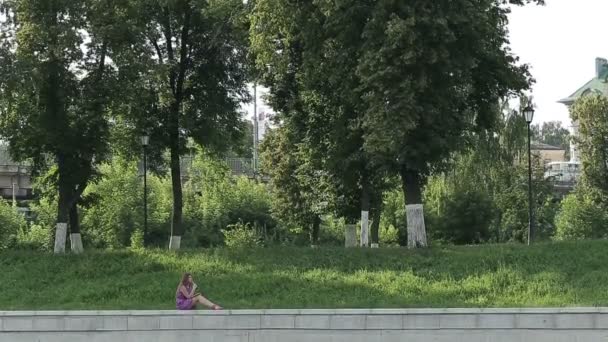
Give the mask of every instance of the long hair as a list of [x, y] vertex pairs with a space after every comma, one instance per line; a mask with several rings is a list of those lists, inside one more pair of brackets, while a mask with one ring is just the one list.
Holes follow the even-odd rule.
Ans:
[[180, 284], [185, 286], [190, 285], [186, 282], [188, 282], [189, 277], [191, 277], [191, 273], [184, 273], [182, 277], [181, 283]]

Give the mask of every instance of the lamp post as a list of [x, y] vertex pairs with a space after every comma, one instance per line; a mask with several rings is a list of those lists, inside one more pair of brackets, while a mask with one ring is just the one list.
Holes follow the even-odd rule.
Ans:
[[529, 216], [528, 239], [528, 245], [530, 245], [533, 238], [534, 230], [533, 210], [532, 203], [533, 199], [532, 194], [532, 175], [531, 152], [531, 124], [533, 120], [534, 112], [534, 108], [530, 105], [529, 105], [523, 109], [523, 114], [527, 124], [528, 142], [528, 206]]
[[144, 209], [144, 230], [143, 234], [144, 240], [144, 247], [146, 243], [148, 235], [148, 228], [147, 205], [147, 147], [149, 144], [149, 135], [144, 135], [140, 137], [141, 143], [143, 150], [143, 173], [144, 191], [143, 195]]

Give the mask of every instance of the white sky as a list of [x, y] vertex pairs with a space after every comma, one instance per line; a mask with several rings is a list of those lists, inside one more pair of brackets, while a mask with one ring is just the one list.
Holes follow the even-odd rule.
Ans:
[[[521, 7], [514, 7], [509, 19], [510, 42], [513, 53], [520, 57], [522, 63], [530, 64], [532, 76], [537, 80], [532, 92], [536, 106], [535, 123], [557, 120], [562, 121], [566, 127], [570, 127], [570, 120], [567, 108], [556, 101], [568, 96], [592, 78], [595, 72], [595, 57], [608, 58], [608, 44], [606, 44], [605, 17], [608, 12], [608, 0], [546, 0], [546, 6], [529, 5]], [[258, 111], [271, 112], [269, 108], [263, 105], [260, 96], [264, 91], [258, 87]], [[248, 117], [252, 119], [253, 107], [251, 103], [247, 108]]]
[[531, 5], [514, 8], [509, 19], [510, 39], [513, 52], [521, 58], [521, 62], [529, 64], [533, 76], [537, 81], [533, 89], [533, 95], [537, 106], [534, 123], [556, 120], [563, 121], [566, 126], [570, 127], [570, 120], [566, 106], [555, 102], [570, 95], [580, 87], [593, 78], [595, 71], [595, 57], [608, 57], [608, 44], [605, 44], [605, 17], [608, 12], [608, 0], [546, 0], [546, 6], [537, 6]]

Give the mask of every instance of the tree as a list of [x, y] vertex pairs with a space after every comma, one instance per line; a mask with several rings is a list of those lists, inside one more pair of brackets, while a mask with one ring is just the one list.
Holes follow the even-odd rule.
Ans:
[[[299, 147], [307, 150], [311, 166], [324, 174], [333, 194], [329, 205], [337, 216], [345, 218], [348, 223], [354, 223], [361, 219], [362, 227], [362, 242], [366, 241], [369, 211], [379, 223], [380, 201], [385, 182], [381, 172], [374, 167], [363, 149], [363, 132], [360, 122], [362, 114], [362, 102], [357, 93], [352, 91], [360, 86], [359, 79], [353, 71], [357, 65], [361, 42], [359, 38], [365, 24], [369, 6], [368, 2], [342, 2], [294, 3], [287, 1], [258, 1], [255, 7], [251, 29], [252, 43], [262, 81], [270, 89], [271, 101], [280, 118], [284, 128], [291, 131], [291, 137], [296, 137]], [[373, 234], [371, 243], [377, 243], [377, 234]]]
[[284, 127], [279, 127], [267, 133], [265, 138], [261, 145], [261, 164], [262, 172], [269, 176], [273, 193], [272, 212], [282, 223], [291, 226], [302, 227], [309, 232], [309, 238], [311, 246], [317, 244], [319, 239], [320, 217], [327, 210], [326, 205], [328, 193], [324, 175], [311, 165], [309, 156], [300, 144], [294, 143], [293, 132]]
[[[471, 145], [465, 150], [454, 153], [447, 171], [437, 172], [430, 177], [424, 192], [424, 202], [427, 209], [430, 236], [438, 240], [461, 244], [479, 243], [486, 241], [504, 242], [509, 241], [525, 242], [527, 235], [528, 219], [527, 204], [527, 124], [522, 114], [509, 108], [506, 103], [496, 113], [496, 124], [492, 129], [480, 131], [469, 137]], [[557, 206], [554, 202], [550, 181], [544, 179], [544, 168], [539, 158], [534, 158], [532, 162], [533, 170], [533, 205], [538, 237], [547, 239], [554, 231], [554, 217]]]
[[490, 0], [476, 1], [463, 0], [446, 2], [412, 1], [376, 1], [362, 36], [365, 43], [357, 72], [363, 83], [359, 91], [367, 103], [363, 122], [365, 149], [375, 162], [391, 172], [400, 175], [407, 209], [408, 231], [408, 246], [427, 245], [422, 204], [422, 187], [425, 177], [434, 169], [440, 168], [450, 154], [466, 145], [468, 135], [476, 130], [494, 125], [495, 113], [492, 109], [500, 99], [527, 88], [529, 80], [527, 66], [516, 66], [517, 59], [509, 52], [506, 28], [508, 8]]
[[555, 240], [568, 240], [591, 239], [605, 238], [607, 235], [608, 218], [606, 214], [606, 210], [598, 203], [594, 202], [592, 197], [586, 195], [579, 189], [573, 193], [568, 195], [562, 200], [561, 209], [556, 219], [556, 229]]
[[2, 121], [2, 136], [9, 142], [11, 155], [17, 160], [32, 160], [34, 174], [43, 172], [56, 163], [56, 172], [53, 179], [58, 191], [57, 223], [54, 249], [56, 253], [65, 251], [68, 218], [70, 218], [71, 247], [74, 252], [83, 251], [79, 230], [77, 204], [88, 184], [98, 176], [97, 165], [105, 159], [108, 151], [108, 124], [106, 112], [114, 93], [115, 77], [114, 70], [109, 60], [113, 52], [121, 48], [121, 40], [117, 38], [120, 27], [117, 23], [123, 20], [116, 1], [86, 0], [69, 1], [65, 0], [42, 1], [24, 0], [7, 0], [2, 3], [7, 22], [3, 26], [1, 62], [3, 78], [0, 82]]
[[568, 129], [562, 126], [562, 122], [558, 121], [551, 121], [547, 122], [543, 122], [542, 125], [533, 125], [532, 129], [532, 133], [533, 139], [541, 143], [563, 148], [568, 154], [570, 146], [570, 133]]
[[243, 2], [239, 0], [208, 1], [204, 0], [131, 0], [131, 11], [136, 14], [135, 26], [131, 28], [134, 39], [134, 52], [126, 52], [117, 63], [121, 66], [122, 76], [131, 89], [125, 94], [123, 122], [129, 131], [136, 135], [146, 132], [151, 136], [152, 159], [159, 161], [165, 148], [169, 151], [169, 165], [172, 183], [173, 203], [170, 249], [179, 249], [183, 232], [183, 196], [181, 175], [180, 156], [185, 153], [187, 137], [210, 150], [220, 151], [227, 149], [242, 137], [245, 128], [239, 109], [240, 102], [249, 98], [246, 89], [246, 33], [247, 29]]
[[608, 208], [608, 99], [602, 96], [588, 96], [580, 99], [575, 103], [571, 111], [572, 120], [578, 120], [579, 124], [579, 134], [575, 141], [579, 150], [581, 155], [582, 171], [581, 178], [577, 186], [584, 188], [590, 197], [591, 196], [594, 202], [601, 203], [602, 208]]

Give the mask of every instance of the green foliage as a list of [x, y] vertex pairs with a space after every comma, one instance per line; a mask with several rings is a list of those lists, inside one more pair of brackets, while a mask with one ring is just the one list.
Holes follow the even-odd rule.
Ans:
[[251, 248], [261, 246], [262, 242], [261, 243], [262, 238], [255, 228], [248, 223], [239, 222], [239, 223], [228, 225], [227, 228], [221, 231], [224, 236], [224, 241], [225, 245], [229, 248]]
[[57, 202], [58, 209], [57, 220], [66, 224], [69, 211], [78, 201], [82, 192], [97, 176], [97, 166], [107, 158], [108, 152], [109, 124], [106, 114], [118, 90], [114, 69], [108, 65], [110, 58], [116, 57], [115, 52], [127, 47], [110, 31], [121, 23], [121, 14], [115, 1], [106, 2], [102, 7], [97, 0], [54, 1], [50, 3], [28, 0], [16, 1], [4, 1], [5, 19], [0, 40], [3, 76], [0, 80], [1, 138], [9, 143], [11, 155], [17, 160], [31, 162], [33, 173], [44, 173], [52, 164], [56, 164], [56, 176], [53, 180], [59, 194]]
[[[497, 132], [481, 132], [472, 139], [477, 147], [454, 156], [451, 171], [434, 175], [429, 181], [425, 193], [425, 202], [428, 212], [427, 216], [432, 237], [443, 241], [464, 244], [485, 241], [516, 241], [523, 242], [527, 241], [528, 220], [528, 180], [526, 132], [524, 119], [518, 115], [513, 115], [507, 107], [497, 112]], [[557, 205], [553, 200], [551, 183], [544, 179], [544, 170], [539, 159], [535, 157], [532, 161], [533, 173], [533, 213], [535, 220], [535, 239], [548, 239], [554, 232], [554, 221]]]
[[12, 247], [17, 243], [18, 234], [23, 230], [26, 229], [26, 222], [24, 217], [20, 214], [10, 205], [4, 200], [0, 199], [0, 250]]
[[130, 243], [130, 248], [136, 250], [140, 250], [144, 248], [145, 247], [144, 242], [145, 241], [144, 237], [144, 233], [143, 231], [138, 229], [133, 232], [131, 236]]
[[491, 198], [483, 189], [453, 179], [440, 176], [435, 176], [429, 180], [425, 192], [426, 217], [428, 221], [429, 232], [433, 240], [457, 244], [481, 243], [490, 239], [490, 225], [495, 216], [494, 212], [495, 208]]
[[57, 203], [52, 194], [41, 186], [40, 181], [36, 181], [34, 187], [36, 192], [40, 194], [39, 198], [29, 205], [34, 217], [33, 221], [29, 228], [23, 231], [19, 238], [28, 248], [45, 251], [52, 251], [54, 235], [57, 209]]
[[435, 248], [419, 251], [396, 248], [369, 249], [319, 248], [276, 248], [191, 250], [178, 253], [164, 250], [91, 252], [78, 256], [70, 255], [52, 259], [46, 253], [0, 252], [0, 306], [5, 310], [27, 310], [174, 309], [175, 287], [183, 271], [192, 272], [201, 289], [209, 298], [225, 307], [233, 309], [325, 308], [528, 307], [608, 306], [608, 241], [575, 241], [537, 244], [531, 247], [516, 245], [496, 245]]
[[[150, 155], [152, 164], [168, 164], [170, 170], [173, 201], [171, 220], [171, 231], [174, 236], [184, 235], [182, 174], [180, 158], [186, 151], [187, 143], [190, 139], [209, 150], [225, 151], [240, 143], [246, 129], [240, 108], [241, 103], [250, 99], [246, 89], [247, 73], [247, 36], [246, 7], [242, 0], [219, 0], [215, 1], [127, 1], [128, 12], [133, 16], [127, 31], [131, 40], [131, 48], [123, 52], [121, 60], [117, 63], [122, 72], [125, 90], [118, 113], [126, 127], [119, 127], [116, 137], [131, 139], [145, 131], [151, 136]], [[163, 160], [163, 154], [168, 150], [170, 160]], [[122, 142], [121, 146], [126, 147], [130, 145]]]
[[[337, 216], [344, 217], [351, 223], [357, 221], [359, 213], [369, 206], [367, 197], [380, 198], [387, 187], [386, 176], [401, 175], [409, 204], [419, 203], [424, 176], [444, 166], [446, 159], [470, 142], [469, 135], [495, 126], [494, 108], [499, 100], [527, 88], [530, 81], [527, 66], [519, 66], [509, 49], [506, 28], [509, 8], [493, 0], [474, 1], [462, 0], [445, 2], [421, 1], [379, 1], [297, 2], [282, 0], [258, 0], [254, 9], [250, 31], [253, 50], [263, 83], [270, 88], [270, 102], [279, 115], [281, 126], [273, 145], [278, 146], [269, 152], [268, 171], [278, 198], [275, 213], [284, 220], [308, 227], [319, 212], [318, 204], [323, 203]], [[321, 200], [318, 192], [330, 195], [328, 200]], [[399, 240], [406, 241], [403, 232]], [[320, 183], [326, 188], [319, 192]]]
[[537, 124], [531, 127], [532, 131], [533, 140], [542, 143], [558, 147], [565, 149], [567, 154], [569, 152], [570, 144], [570, 132], [567, 128], [562, 126], [562, 121], [549, 121], [547, 122], [543, 122], [542, 125]]
[[306, 149], [302, 150], [302, 145], [296, 143], [287, 129], [280, 127], [268, 133], [261, 146], [261, 164], [263, 172], [269, 176], [272, 195], [271, 207], [273, 216], [285, 227], [296, 227], [308, 232], [311, 228], [316, 216], [324, 214], [327, 209], [328, 185], [322, 171], [316, 170]]
[[592, 200], [601, 205], [604, 209], [608, 208], [608, 99], [604, 96], [590, 95], [579, 99], [574, 105], [571, 111], [572, 119], [579, 121], [579, 136], [575, 139], [581, 156], [582, 170], [581, 178], [579, 182], [584, 190], [588, 191], [588, 196], [592, 196]]
[[582, 194], [578, 191], [567, 196], [562, 200], [561, 209], [556, 219], [556, 229], [555, 240], [571, 240], [601, 238], [606, 238], [608, 235], [608, 216], [604, 208], [589, 197]]
[[454, 152], [466, 145], [468, 132], [495, 127], [494, 105], [501, 99], [526, 88], [529, 76], [526, 66], [517, 66], [517, 58], [509, 52], [506, 27], [508, 9], [493, 0], [476, 1], [461, 0], [447, 2], [425, 1], [387, 2], [374, 2], [361, 38], [365, 41], [357, 70], [362, 85], [359, 90], [366, 103], [363, 125], [365, 132], [365, 149], [381, 164], [397, 173], [405, 171], [424, 175], [436, 168]]
[[[92, 198], [92, 203], [82, 212], [82, 228], [83, 242], [97, 248], [122, 248], [130, 245], [133, 233], [137, 231], [143, 231], [143, 179], [138, 175], [136, 164], [118, 159], [111, 164], [102, 165], [101, 172], [105, 175], [102, 179], [88, 188], [86, 195]], [[149, 245], [163, 246], [169, 231], [169, 222], [171, 203], [168, 181], [153, 175], [148, 175], [148, 240]]]
[[17, 239], [17, 248], [20, 249], [32, 250], [41, 251], [51, 251], [53, 247], [53, 230], [43, 226], [34, 224], [26, 228], [25, 227], [18, 232]]
[[274, 236], [276, 223], [270, 212], [271, 198], [266, 185], [255, 182], [244, 177], [236, 178], [232, 177], [226, 164], [203, 152], [196, 157], [191, 170], [192, 178], [185, 186], [185, 219], [186, 233], [184, 239], [184, 246], [218, 246], [224, 242], [224, 236], [221, 231], [234, 224], [242, 223], [264, 231], [265, 237], [270, 239]]
[[403, 193], [399, 187], [394, 187], [392, 190], [388, 191], [384, 194], [383, 204], [381, 216], [380, 231], [380, 242], [384, 244], [392, 244], [407, 241], [407, 237], [406, 232], [402, 228], [406, 226], [406, 218]]

